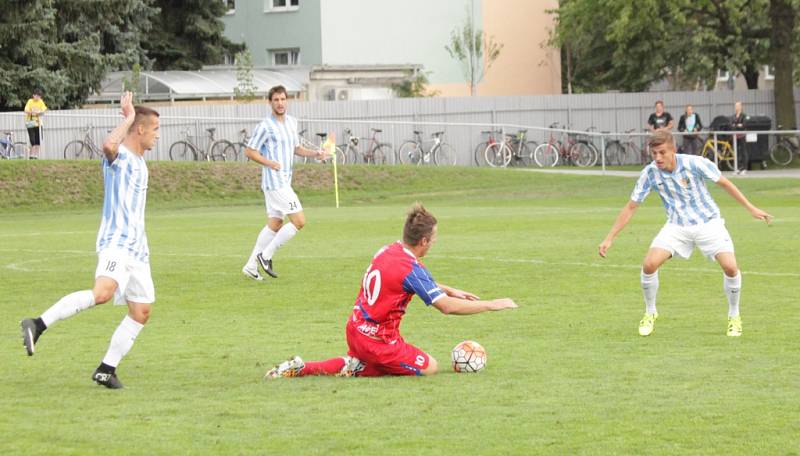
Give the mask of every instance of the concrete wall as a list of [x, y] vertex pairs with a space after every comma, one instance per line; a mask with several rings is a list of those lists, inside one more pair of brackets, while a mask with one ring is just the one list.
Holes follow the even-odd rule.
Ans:
[[222, 19], [225, 24], [225, 36], [237, 43], [246, 43], [252, 54], [254, 66], [272, 66], [268, 49], [300, 48], [300, 63], [304, 65], [322, 64], [320, 14], [320, 0], [301, 0], [300, 8], [294, 11], [274, 12], [265, 12], [265, 3], [271, 0], [236, 1], [235, 13], [226, 15]]

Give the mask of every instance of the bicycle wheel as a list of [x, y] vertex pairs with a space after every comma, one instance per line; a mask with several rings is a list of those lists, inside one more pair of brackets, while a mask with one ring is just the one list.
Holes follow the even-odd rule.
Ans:
[[438, 166], [455, 166], [457, 159], [456, 150], [450, 145], [446, 143], [442, 142], [432, 152], [434, 164]]
[[480, 142], [476, 147], [474, 151], [474, 161], [476, 166], [481, 166], [485, 164], [484, 153], [489, 143], [487, 142]]
[[16, 158], [25, 159], [28, 154], [28, 147], [26, 143], [20, 142], [15, 142], [13, 145], [13, 156], [9, 158]]
[[570, 147], [569, 154], [573, 163], [580, 167], [592, 167], [597, 160], [596, 152], [584, 142], [576, 142]]
[[489, 144], [485, 150], [484, 155], [486, 163], [491, 167], [506, 167], [509, 163], [511, 161], [512, 153], [508, 145], [503, 142]]
[[398, 156], [400, 164], [409, 164], [416, 165], [420, 163], [422, 156], [422, 152], [418, 143], [414, 141], [407, 141], [402, 144], [398, 150]]
[[605, 165], [613, 165], [617, 166], [622, 165], [625, 157], [625, 150], [622, 144], [618, 141], [614, 140], [609, 142], [606, 147], [604, 152], [605, 156]]
[[531, 167], [535, 165], [535, 162], [533, 157], [533, 153], [538, 146], [538, 143], [535, 141], [528, 141], [521, 146], [519, 153], [521, 162], [520, 164], [527, 167]]
[[378, 165], [382, 165], [387, 164], [387, 158], [391, 152], [387, 146], [379, 145], [374, 148], [370, 154], [365, 157], [367, 164]]
[[88, 159], [90, 152], [89, 147], [81, 140], [73, 140], [66, 145], [64, 149], [64, 159]]
[[342, 155], [344, 160], [343, 163], [357, 164], [362, 162], [362, 156], [359, 151], [357, 146], [351, 143], [346, 146]]
[[733, 151], [731, 145], [726, 142], [719, 142], [718, 145], [717, 150], [719, 161], [720, 166], [724, 166], [727, 170], [732, 171], [736, 170]]
[[232, 143], [225, 149], [224, 153], [226, 160], [231, 161], [235, 161], [233, 162], [239, 161], [238, 150], [238, 145], [234, 143]]
[[228, 154], [234, 150], [233, 144], [227, 140], [222, 139], [214, 142], [211, 146], [209, 152], [209, 156], [212, 161], [223, 161], [232, 160], [236, 159], [233, 156], [229, 157]]
[[782, 166], [786, 166], [790, 164], [793, 158], [793, 154], [792, 150], [786, 142], [782, 140], [774, 145], [770, 150], [770, 157], [773, 162], [778, 165]]
[[170, 146], [169, 153], [170, 159], [174, 161], [186, 161], [197, 160], [197, 153], [192, 145], [185, 141], [177, 141]]
[[549, 143], [543, 143], [537, 146], [533, 154], [534, 161], [538, 167], [553, 167], [558, 163], [559, 157], [558, 149], [552, 144], [548, 142]]

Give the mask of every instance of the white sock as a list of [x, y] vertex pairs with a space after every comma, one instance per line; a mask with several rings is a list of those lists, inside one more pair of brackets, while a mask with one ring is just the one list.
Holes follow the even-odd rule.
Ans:
[[264, 226], [264, 227], [259, 234], [256, 243], [248, 260], [245, 267], [251, 270], [257, 270], [256, 255], [265, 249], [276, 235], [276, 232], [272, 231], [268, 226]]
[[69, 318], [90, 307], [96, 304], [93, 293], [90, 289], [76, 292], [63, 297], [56, 303], [43, 313], [40, 318], [48, 328], [56, 322], [62, 320]]
[[291, 223], [285, 223], [265, 249], [261, 252], [264, 259], [271, 259], [273, 256], [276, 250], [282, 246], [294, 237], [298, 231], [296, 227]]
[[642, 271], [641, 274], [641, 287], [643, 292], [646, 309], [646, 314], [657, 314], [656, 305], [656, 297], [659, 286], [658, 270], [651, 274], [647, 274]]
[[741, 273], [737, 271], [737, 275], [733, 277], [729, 277], [723, 273], [724, 279], [723, 287], [728, 300], [729, 306], [728, 317], [739, 316], [739, 307], [741, 283]]
[[128, 315], [126, 315], [112, 336], [108, 350], [102, 362], [113, 367], [117, 367], [122, 358], [129, 352], [133, 345], [136, 338], [140, 332], [144, 325], [137, 322]]

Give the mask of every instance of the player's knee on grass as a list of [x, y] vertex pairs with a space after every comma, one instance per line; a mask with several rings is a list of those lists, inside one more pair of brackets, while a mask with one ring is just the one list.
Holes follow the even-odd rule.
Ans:
[[428, 367], [427, 367], [421, 371], [421, 374], [427, 376], [433, 375], [437, 373], [438, 371], [438, 363], [435, 358], [429, 355], [428, 357], [429, 359]]

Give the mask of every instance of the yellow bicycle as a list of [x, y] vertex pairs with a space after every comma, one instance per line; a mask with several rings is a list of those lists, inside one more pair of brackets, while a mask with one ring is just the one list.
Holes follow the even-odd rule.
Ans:
[[[726, 140], [717, 139], [716, 144], [713, 137], [707, 137], [700, 155], [710, 160], [719, 163], [720, 167], [732, 171], [736, 169], [734, 153], [731, 142]], [[739, 154], [739, 161], [746, 160], [746, 150], [738, 150]]]

